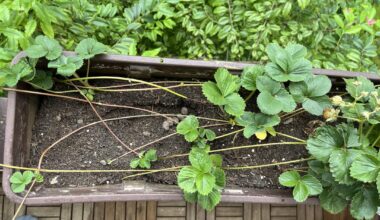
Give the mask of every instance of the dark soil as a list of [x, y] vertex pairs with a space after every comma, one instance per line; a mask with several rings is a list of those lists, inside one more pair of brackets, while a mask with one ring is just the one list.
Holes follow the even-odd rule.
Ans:
[[[130, 169], [129, 162], [134, 156], [133, 154], [123, 157], [110, 165], [104, 165], [104, 161], [120, 156], [127, 151], [121, 144], [114, 139], [101, 123], [82, 130], [72, 135], [51, 149], [43, 160], [42, 167], [52, 169]], [[35, 123], [33, 132], [30, 165], [36, 166], [40, 155], [44, 149], [66, 134], [84, 125], [99, 120], [88, 104], [56, 98], [48, 97], [42, 99]], [[191, 98], [186, 100], [160, 90], [140, 92], [127, 92], [97, 93], [94, 101], [138, 107], [163, 113], [181, 114], [181, 108], [186, 107], [190, 114], [212, 118], [223, 119], [223, 114], [219, 108], [207, 103], [202, 94], [200, 87], [182, 87], [174, 90]], [[168, 119], [156, 116], [121, 120], [106, 122], [122, 141], [133, 149], [157, 139], [175, 132], [175, 124], [168, 130], [163, 129], [163, 122]], [[304, 146], [283, 146], [276, 146], [223, 152], [223, 166], [234, 166], [257, 165], [303, 158], [308, 157]], [[277, 178], [283, 170], [292, 167], [304, 167], [306, 164], [295, 164], [288, 166], [276, 166], [268, 168], [236, 171], [227, 171], [227, 185], [232, 186], [238, 186], [260, 188], [280, 188]], [[47, 173], [45, 177], [45, 187], [86, 186], [117, 183], [121, 182], [126, 173]], [[302, 114], [286, 121], [276, 128], [278, 131], [304, 139], [318, 121], [307, 114]], [[190, 146], [181, 136], [176, 135], [148, 147], [157, 149], [159, 158], [175, 154], [189, 152]], [[240, 133], [212, 142], [212, 149], [255, 144], [259, 141], [254, 137], [246, 139]], [[150, 114], [135, 110], [95, 106], [97, 110], [104, 119], [146, 114]], [[157, 183], [176, 184], [176, 172], [163, 172], [135, 178]], [[188, 164], [187, 156], [173, 159], [161, 160], [154, 163], [152, 168], [164, 168]], [[218, 135], [228, 133], [239, 128], [228, 125], [211, 127]], [[269, 138], [263, 142], [272, 142], [293, 141], [283, 137], [278, 136]], [[201, 120], [201, 125], [211, 125], [219, 122]], [[252, 98], [247, 110], [253, 110], [255, 98]]]

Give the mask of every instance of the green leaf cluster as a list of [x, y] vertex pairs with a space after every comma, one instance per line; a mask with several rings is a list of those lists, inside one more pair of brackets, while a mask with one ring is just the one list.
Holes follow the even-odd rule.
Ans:
[[157, 151], [154, 149], [149, 149], [148, 151], [144, 151], [139, 153], [138, 158], [133, 158], [130, 163], [130, 167], [133, 168], [137, 168], [137, 167], [145, 169], [149, 169], [151, 167], [151, 163], [157, 161]]
[[253, 135], [262, 132], [267, 132], [272, 133], [273, 129], [273, 126], [279, 125], [280, 121], [280, 117], [276, 115], [267, 115], [262, 113], [244, 112], [244, 113], [241, 117], [237, 118], [236, 117], [236, 121], [239, 125], [244, 126], [244, 129], [243, 134], [245, 138], [249, 138]]
[[27, 185], [28, 185], [35, 179], [36, 182], [40, 183], [44, 181], [44, 180], [43, 176], [39, 173], [37, 172], [33, 173], [32, 171], [27, 171], [21, 172], [17, 171], [12, 174], [9, 180], [11, 184], [11, 188], [14, 193], [19, 193], [24, 192]]
[[195, 116], [191, 115], [189, 116], [188, 116], [179, 123], [176, 128], [177, 133], [178, 133], [184, 136], [185, 140], [188, 142], [192, 142], [194, 147], [195, 146], [201, 148], [209, 148], [208, 141], [213, 141], [216, 137], [215, 133], [211, 130], [200, 127], [198, 119]]
[[225, 185], [225, 174], [221, 167], [222, 159], [220, 155], [209, 155], [208, 152], [203, 149], [197, 148], [193, 148], [189, 155], [189, 160], [192, 166], [188, 166], [181, 169], [178, 175], [178, 186], [184, 191], [185, 199], [190, 202], [197, 202], [205, 209], [209, 211], [211, 210], [220, 202], [221, 194], [220, 194]]
[[219, 106], [223, 106], [225, 111], [229, 114], [235, 116], [240, 116], [244, 113], [245, 105], [244, 99], [238, 94], [240, 87], [240, 79], [239, 77], [228, 72], [228, 70], [224, 68], [219, 68], [216, 72], [214, 76], [216, 82], [209, 81], [203, 84], [202, 87], [203, 94], [206, 96], [207, 100], [214, 104]]

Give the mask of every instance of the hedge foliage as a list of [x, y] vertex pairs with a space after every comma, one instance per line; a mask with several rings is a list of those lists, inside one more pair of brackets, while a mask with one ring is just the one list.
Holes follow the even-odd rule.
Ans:
[[0, 65], [7, 65], [17, 51], [27, 48], [40, 33], [57, 40], [68, 50], [72, 50], [79, 41], [88, 37], [94, 38], [110, 47], [110, 52], [133, 55], [142, 54], [148, 56], [157, 56], [245, 61], [268, 61], [264, 48], [270, 43], [276, 42], [284, 46], [291, 42], [305, 45], [309, 50], [308, 58], [312, 61], [314, 67], [377, 72], [377, 53], [379, 49], [380, 23], [377, 19], [376, 8], [379, 3], [369, 0], [346, 1], [340, 0], [192, 0], [137, 0], [133, 1], [113, 0], [109, 1], [101, 0], [4, 0], [0, 4]]

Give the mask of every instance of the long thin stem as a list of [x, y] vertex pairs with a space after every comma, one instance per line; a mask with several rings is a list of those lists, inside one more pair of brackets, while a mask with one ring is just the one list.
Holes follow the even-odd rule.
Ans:
[[[88, 78], [89, 77], [90, 65], [90, 59], [87, 59], [87, 63], [86, 76]], [[85, 81], [88, 85], [88, 79], [86, 79]]]
[[372, 124], [367, 132], [366, 131], [365, 137], [369, 137], [367, 136], [371, 133], [375, 126], [375, 124], [373, 124], [373, 126]]
[[16, 211], [14, 214], [13, 218], [11, 219], [14, 220], [15, 220], [22, 207], [25, 202], [26, 199], [30, 193], [36, 182], [36, 180], [34, 179], [29, 188], [27, 192], [23, 198]]
[[[106, 86], [94, 86], [88, 87], [81, 85], [76, 85], [80, 88], [88, 89], [91, 88], [107, 89], [120, 88], [127, 87], [131, 87], [141, 85], [145, 85], [142, 83], [129, 83], [127, 84], [114, 85]], [[202, 84], [202, 82], [190, 81], [178, 81], [172, 80], [174, 81], [156, 81], [153, 83], [158, 84], [166, 84], [177, 83], [181, 84], [185, 83], [192, 84]], [[56, 80], [57, 82], [66, 83], [68, 83], [61, 80]]]
[[280, 132], [276, 132], [276, 134], [282, 136], [295, 140], [305, 143], [306, 141], [302, 139], [295, 137], [291, 135], [285, 134]]
[[[98, 112], [94, 106], [91, 102], [87, 97], [87, 96], [81, 93], [80, 93], [86, 100], [88, 104], [89, 104], [93, 111], [102, 123], [104, 126], [113, 137], [123, 146], [130, 151], [138, 155], [138, 154], [135, 150], [131, 148], [120, 139], [109, 126], [104, 120], [103, 118]], [[74, 87], [80, 92], [80, 90], [73, 82], [72, 85]]]
[[[257, 148], [270, 146], [289, 145], [305, 145], [305, 143], [303, 142], [279, 142], [275, 143], [271, 143], [259, 144], [252, 145], [236, 146], [225, 148], [213, 150], [208, 151], [211, 153], [223, 152], [226, 151], [244, 149]], [[186, 153], [182, 154], [177, 154], [165, 157], [159, 158], [163, 160], [168, 159], [187, 156], [189, 155], [189, 153]]]
[[251, 92], [250, 92], [248, 96], [245, 98], [245, 102], [246, 102], [253, 96], [255, 92], [253, 91]]
[[149, 91], [162, 90], [162, 88], [171, 89], [175, 88], [188, 87], [198, 87], [202, 85], [200, 84], [180, 84], [178, 85], [168, 86], [160, 88], [144, 88], [126, 89], [101, 89], [94, 87], [90, 88], [96, 91], [107, 92], [134, 92]]
[[240, 129], [238, 130], [232, 131], [232, 132], [217, 136], [216, 138], [215, 136], [215, 139], [219, 139], [225, 137], [235, 134], [239, 133], [245, 129]]
[[187, 97], [172, 90], [156, 84], [149, 82], [132, 78], [121, 77], [107, 76], [96, 76], [94, 77], [90, 77], [74, 78], [65, 80], [66, 82], [70, 82], [84, 80], [116, 80], [132, 82], [137, 82], [141, 83], [154, 87], [159, 88], [172, 94], [182, 98], [187, 99]]
[[165, 168], [153, 171], [149, 171], [136, 174], [134, 174], [123, 177], [123, 180], [134, 177], [139, 176], [155, 173], [160, 172], [177, 171], [181, 168], [185, 166], [177, 166], [175, 167]]
[[371, 147], [377, 146], [376, 145], [376, 143], [380, 141], [380, 133], [378, 136], [372, 144]]
[[267, 164], [257, 165], [249, 166], [231, 167], [225, 167], [222, 169], [229, 170], [238, 170], [249, 169], [253, 169], [269, 167], [281, 165], [283, 165], [295, 163], [299, 163], [311, 160], [313, 158], [306, 158], [304, 159], [291, 160], [289, 161], [279, 162]]

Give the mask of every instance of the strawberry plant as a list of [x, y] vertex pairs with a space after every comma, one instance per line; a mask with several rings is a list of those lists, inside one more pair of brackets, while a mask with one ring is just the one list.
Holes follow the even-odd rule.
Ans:
[[[380, 117], [380, 101], [379, 103], [380, 90], [374, 86], [372, 82], [363, 77], [358, 77], [354, 79], [345, 79], [347, 95], [332, 97], [332, 104], [336, 107], [334, 116], [327, 115], [327, 117], [341, 118], [346, 122], [340, 122], [337, 126], [325, 125], [321, 126], [311, 135], [307, 141], [307, 149], [314, 160], [309, 161], [309, 165], [308, 174], [302, 177], [295, 171], [288, 171], [282, 174], [279, 179], [282, 185], [290, 187], [294, 187], [293, 192], [295, 200], [302, 202], [310, 195], [319, 195], [321, 206], [326, 210], [332, 213], [339, 213], [349, 206], [351, 215], [357, 219], [372, 219], [375, 215], [380, 204], [379, 194], [380, 190], [380, 160], [378, 147], [380, 146], [380, 137], [379, 133]], [[321, 190], [311, 190], [306, 187], [301, 187], [297, 185], [302, 178], [308, 176], [313, 177], [313, 185], [323, 186], [317, 188]], [[324, 91], [319, 90], [318, 95], [324, 95], [327, 89]], [[303, 84], [308, 85], [306, 80]]]
[[32, 171], [26, 171], [22, 172], [17, 172], [13, 173], [9, 180], [11, 183], [11, 188], [14, 193], [20, 193], [24, 191], [27, 185], [29, 185], [33, 180], [34, 179], [35, 181], [40, 183], [44, 181], [44, 180], [43, 176], [39, 173], [37, 172], [33, 173]]
[[151, 163], [157, 160], [156, 150], [154, 149], [149, 149], [147, 152], [143, 151], [139, 153], [138, 158], [135, 158], [131, 160], [130, 165], [131, 168], [137, 168], [137, 167], [149, 169], [151, 167]]

